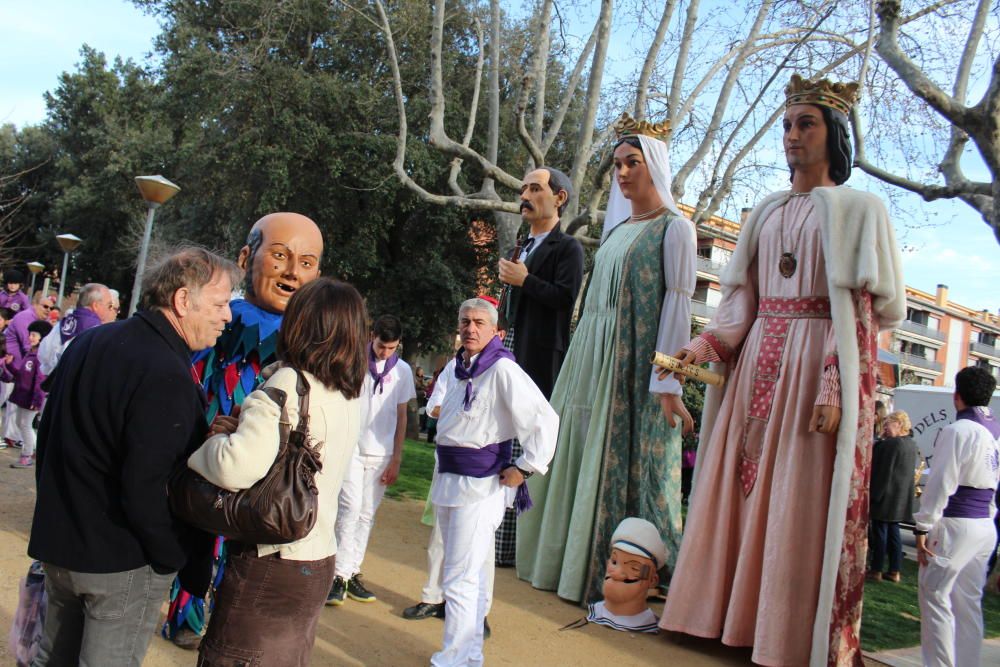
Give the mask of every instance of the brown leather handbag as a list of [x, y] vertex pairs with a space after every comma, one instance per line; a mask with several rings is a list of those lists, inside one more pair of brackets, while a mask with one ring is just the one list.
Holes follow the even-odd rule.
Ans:
[[317, 522], [318, 492], [314, 477], [322, 468], [320, 453], [323, 443], [309, 444], [309, 384], [302, 372], [296, 369], [299, 418], [297, 426], [292, 430], [285, 405], [287, 398], [284, 391], [271, 387], [261, 389], [281, 408], [280, 447], [274, 462], [265, 476], [250, 488], [234, 492], [216, 486], [186, 465], [174, 475], [170, 483], [169, 496], [171, 510], [180, 519], [204, 531], [248, 544], [286, 544], [307, 536]]

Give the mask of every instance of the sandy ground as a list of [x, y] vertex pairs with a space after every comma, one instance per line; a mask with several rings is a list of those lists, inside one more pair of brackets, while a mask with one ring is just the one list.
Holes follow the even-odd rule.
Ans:
[[[425, 577], [427, 541], [430, 529], [418, 523], [423, 503], [387, 500], [381, 505], [364, 566], [365, 582], [379, 599], [366, 605], [349, 600], [341, 607], [326, 607], [322, 611], [311, 665], [402, 667], [428, 665], [430, 655], [441, 645], [443, 623], [436, 619], [409, 622], [401, 617], [402, 610], [417, 601]], [[489, 620], [494, 634], [485, 644], [486, 663], [493, 665], [542, 666], [667, 665], [676, 666], [749, 665], [749, 649], [732, 649], [716, 642], [678, 636], [628, 634], [593, 625], [560, 633], [559, 628], [583, 616], [583, 610], [517, 580], [512, 569], [497, 570], [495, 598]], [[5, 490], [5, 501], [0, 507], [0, 625], [6, 636], [16, 607], [18, 586], [31, 561], [25, 554], [34, 498], [33, 471], [9, 469], [16, 450], [0, 450], [0, 482]], [[196, 654], [179, 649], [159, 637], [154, 637], [144, 663], [145, 667], [194, 666]], [[0, 644], [0, 664], [12, 664], [5, 638]], [[659, 614], [661, 606], [652, 607]]]

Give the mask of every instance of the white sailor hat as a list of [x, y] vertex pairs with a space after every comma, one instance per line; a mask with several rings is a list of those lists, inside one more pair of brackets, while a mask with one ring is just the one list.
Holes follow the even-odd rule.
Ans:
[[630, 517], [623, 520], [617, 527], [612, 536], [611, 543], [612, 548], [653, 560], [657, 569], [664, 567], [667, 556], [667, 550], [656, 527], [649, 521], [635, 517]]

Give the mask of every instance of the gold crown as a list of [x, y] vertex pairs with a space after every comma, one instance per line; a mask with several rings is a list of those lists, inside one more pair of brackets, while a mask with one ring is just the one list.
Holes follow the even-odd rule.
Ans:
[[859, 96], [860, 85], [856, 83], [831, 82], [828, 78], [815, 81], [805, 79], [798, 74], [793, 74], [790, 81], [785, 90], [786, 98], [786, 108], [796, 104], [808, 104], [824, 106], [848, 115], [852, 106], [856, 103]]
[[669, 120], [659, 123], [651, 123], [645, 120], [637, 121], [630, 116], [627, 112], [623, 112], [619, 119], [614, 123], [613, 128], [618, 139], [625, 136], [644, 135], [660, 140], [665, 139], [670, 133], [672, 129]]

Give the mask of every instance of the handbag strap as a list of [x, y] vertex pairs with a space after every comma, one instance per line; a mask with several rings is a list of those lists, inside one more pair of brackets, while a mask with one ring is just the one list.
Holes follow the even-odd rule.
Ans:
[[294, 369], [297, 376], [296, 391], [298, 395], [299, 419], [296, 429], [297, 430], [307, 434], [309, 429], [308, 425], [309, 419], [310, 386], [308, 381], [302, 372], [298, 369]]

